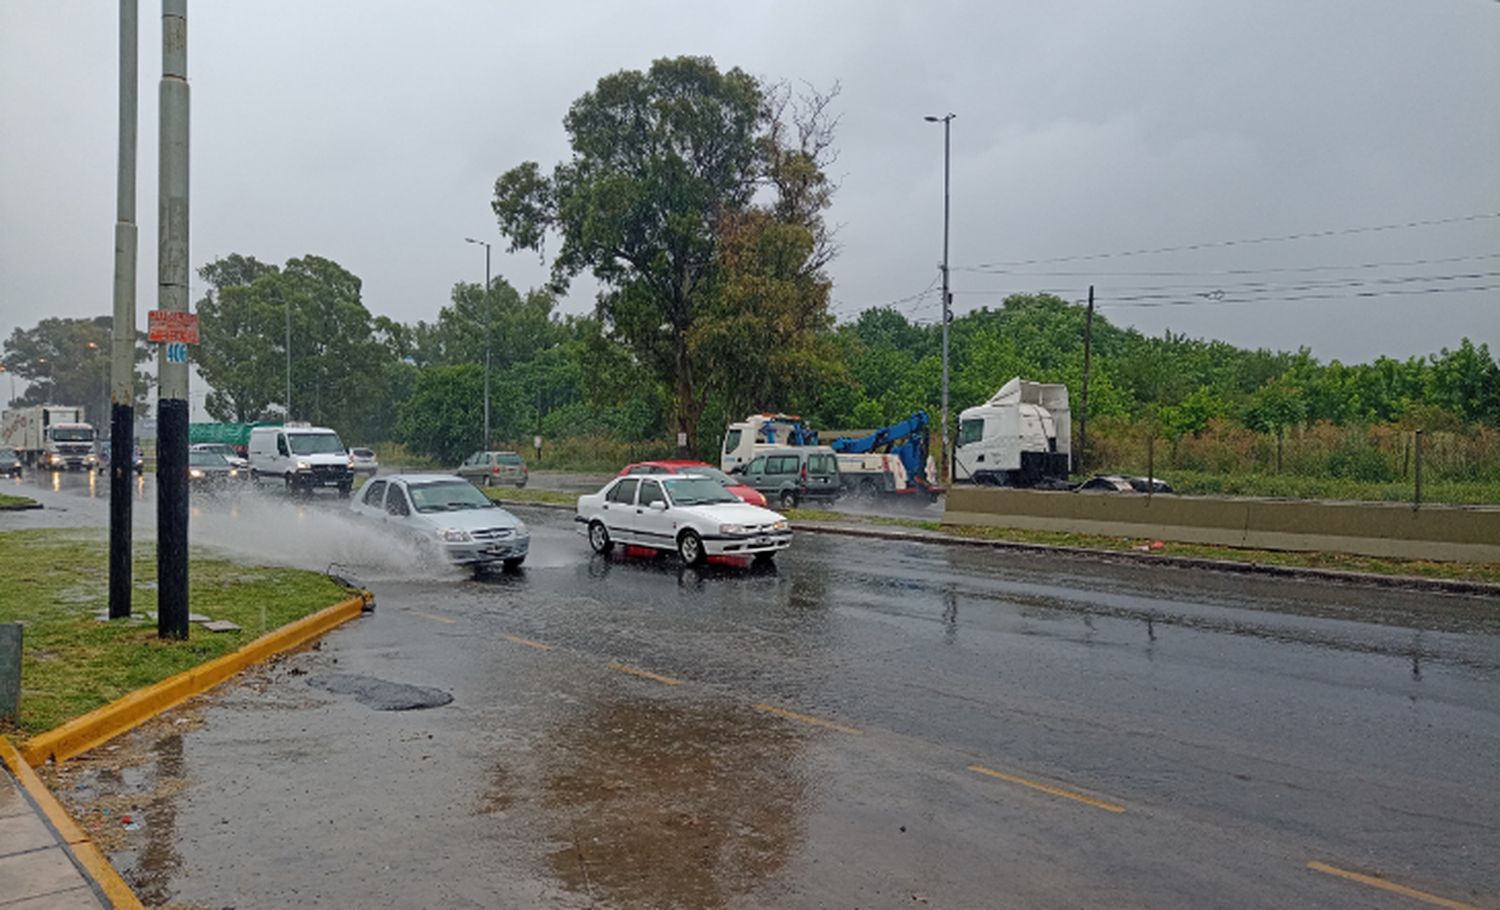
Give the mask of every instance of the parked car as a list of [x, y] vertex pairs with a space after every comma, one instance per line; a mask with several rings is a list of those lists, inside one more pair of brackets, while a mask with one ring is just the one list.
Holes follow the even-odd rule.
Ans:
[[355, 475], [364, 474], [373, 477], [378, 473], [379, 464], [376, 454], [372, 449], [361, 447], [357, 447], [349, 449], [351, 468]]
[[[98, 469], [101, 474], [109, 471], [112, 458], [112, 443], [106, 441], [101, 444], [98, 462]], [[132, 467], [134, 473], [141, 474], [144, 470], [144, 459], [141, 447], [137, 444], [133, 446]]]
[[208, 490], [225, 490], [238, 483], [241, 477], [241, 469], [232, 466], [225, 457], [215, 452], [190, 449], [188, 453], [188, 471], [189, 487]]
[[744, 502], [763, 508], [769, 506], [766, 497], [758, 491], [725, 473], [701, 461], [681, 460], [655, 460], [635, 463], [627, 466], [620, 471], [618, 476], [625, 476], [631, 474], [672, 474], [691, 473], [709, 477], [719, 482], [731, 493]]
[[336, 488], [341, 496], [349, 496], [353, 482], [349, 452], [333, 429], [289, 423], [282, 426], [255, 426], [250, 431], [249, 457], [252, 481], [260, 482], [282, 480], [289, 492], [309, 493], [318, 488]]
[[477, 574], [497, 565], [513, 570], [523, 563], [529, 551], [529, 531], [525, 523], [498, 505], [460, 476], [441, 474], [403, 474], [368, 481], [350, 503], [352, 512], [366, 520], [379, 522], [394, 531], [416, 539], [420, 548], [442, 553], [451, 563], [472, 567]]
[[469, 456], [456, 470], [457, 475], [465, 478], [476, 484], [484, 486], [493, 486], [503, 484], [512, 484], [518, 488], [524, 488], [529, 478], [529, 470], [521, 456], [514, 451], [478, 451]]
[[22, 476], [22, 462], [15, 450], [8, 447], [0, 447], [0, 475], [16, 477]]
[[737, 475], [743, 483], [755, 489], [783, 508], [792, 508], [805, 501], [812, 500], [831, 502], [841, 494], [841, 480], [836, 456], [830, 448], [821, 446], [799, 446], [767, 451], [756, 455]]
[[198, 451], [219, 454], [234, 468], [243, 470], [249, 468], [249, 461], [237, 453], [234, 447], [226, 443], [197, 443], [190, 446], [190, 451]]
[[1076, 489], [1081, 492], [1098, 492], [1153, 493], [1170, 494], [1176, 492], [1168, 483], [1158, 478], [1135, 477], [1099, 474], [1079, 485]]
[[742, 502], [712, 478], [698, 473], [617, 477], [598, 492], [579, 497], [575, 519], [578, 531], [586, 536], [594, 552], [607, 553], [618, 543], [678, 553], [686, 564], [695, 565], [714, 555], [751, 556], [758, 562], [767, 562], [791, 543], [792, 532], [786, 519], [778, 513]]

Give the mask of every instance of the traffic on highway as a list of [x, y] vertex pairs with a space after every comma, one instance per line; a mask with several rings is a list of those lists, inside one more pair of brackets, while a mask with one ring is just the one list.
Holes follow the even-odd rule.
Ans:
[[[246, 559], [333, 569], [375, 592], [377, 612], [126, 739], [137, 766], [123, 776], [109, 757], [75, 764], [66, 782], [81, 792], [143, 805], [143, 841], [114, 858], [141, 892], [164, 902], [211, 904], [221, 894], [264, 907], [313, 898], [331, 905], [614, 906], [768, 906], [1419, 906], [1401, 888], [1471, 907], [1493, 907], [1500, 887], [1494, 755], [1500, 754], [1500, 627], [1492, 602], [1473, 597], [1196, 571], [793, 530], [774, 561], [686, 559], [662, 546], [590, 546], [591, 494], [582, 509], [504, 508], [527, 538], [524, 566], [477, 576], [429, 560], [399, 535], [373, 532], [339, 496], [304, 497], [269, 488], [242, 497], [194, 500], [192, 540]], [[102, 527], [107, 504], [89, 474], [50, 473], [11, 482], [48, 508], [5, 518], [11, 528], [50, 521]], [[452, 702], [429, 710], [384, 712], [307, 682], [329, 674], [442, 691]], [[603, 500], [624, 480], [637, 484], [629, 515], [656, 513], [638, 488], [649, 477], [676, 508], [672, 474], [627, 474], [604, 483]], [[461, 493], [434, 514], [446, 519], [489, 509]], [[729, 510], [755, 508], [689, 480], [684, 487]], [[149, 523], [153, 479], [138, 481], [138, 520]], [[431, 479], [383, 468], [375, 479], [418, 487]]]

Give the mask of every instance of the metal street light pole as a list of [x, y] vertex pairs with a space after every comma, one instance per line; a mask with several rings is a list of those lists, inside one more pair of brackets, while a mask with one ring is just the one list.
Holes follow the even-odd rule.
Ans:
[[465, 238], [466, 242], [483, 246], [485, 250], [485, 282], [483, 292], [485, 327], [484, 415], [483, 439], [481, 449], [487, 450], [490, 445], [490, 387], [491, 365], [491, 313], [490, 296], [491, 274], [491, 243], [473, 238]]
[[941, 117], [929, 115], [924, 118], [928, 122], [941, 122], [944, 127], [944, 210], [942, 276], [942, 377], [941, 388], [942, 430], [941, 435], [944, 457], [940, 472], [940, 482], [946, 484], [951, 476], [950, 466], [953, 456], [950, 443], [949, 388], [949, 344], [951, 313], [951, 297], [949, 279], [950, 174], [951, 147], [950, 140], [951, 122], [956, 114], [950, 113]]
[[131, 615], [132, 579], [132, 490], [134, 441], [137, 247], [136, 204], [136, 166], [138, 115], [138, 0], [120, 0], [118, 157], [117, 164], [117, 218], [115, 224], [113, 306], [110, 353], [110, 487], [108, 616], [114, 620]]
[[[187, 78], [187, 0], [162, 0], [162, 76], [159, 86], [159, 210], [158, 308], [169, 313], [189, 313], [189, 86]], [[189, 367], [176, 344], [161, 344], [159, 357], [157, 495], [158, 637], [185, 641], [189, 636], [188, 467]]]

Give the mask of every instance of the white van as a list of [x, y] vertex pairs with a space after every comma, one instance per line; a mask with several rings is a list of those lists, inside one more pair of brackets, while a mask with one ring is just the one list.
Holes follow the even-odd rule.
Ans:
[[289, 423], [282, 426], [259, 426], [251, 429], [248, 452], [252, 480], [257, 483], [274, 482], [275, 477], [282, 479], [288, 491], [308, 493], [320, 487], [336, 488], [341, 496], [349, 496], [353, 483], [351, 457], [335, 430], [302, 424]]

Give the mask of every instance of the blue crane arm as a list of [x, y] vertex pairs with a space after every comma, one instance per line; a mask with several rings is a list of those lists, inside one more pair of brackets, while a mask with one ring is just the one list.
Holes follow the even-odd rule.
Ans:
[[891, 426], [882, 428], [864, 437], [841, 437], [831, 441], [830, 446], [835, 452], [847, 454], [865, 454], [881, 450], [899, 458], [911, 478], [925, 478], [928, 443], [927, 429], [931, 421], [926, 411], [919, 411], [906, 419]]

